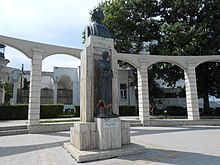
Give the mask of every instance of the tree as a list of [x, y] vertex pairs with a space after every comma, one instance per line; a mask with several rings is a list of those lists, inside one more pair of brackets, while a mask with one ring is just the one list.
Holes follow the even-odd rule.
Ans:
[[[181, 1], [161, 1], [161, 5], [165, 7], [161, 11], [162, 19], [163, 23], [160, 29], [161, 33], [161, 37], [156, 46], [152, 47], [152, 51], [156, 52], [157, 54], [166, 55], [219, 55], [220, 41], [220, 31], [219, 27], [220, 23], [220, 2], [216, 0], [197, 0], [189, 1], [183, 0]], [[215, 76], [219, 71], [219, 63], [205, 63], [197, 67], [197, 84], [199, 97], [203, 97], [204, 101], [204, 110], [207, 112], [209, 109], [209, 95], [215, 96], [219, 96], [218, 84], [219, 80], [219, 76]], [[172, 73], [172, 68], [168, 70]]]
[[[120, 52], [135, 53], [142, 53], [148, 51], [152, 54], [167, 55], [175, 55], [179, 56], [184, 55], [219, 55], [220, 45], [220, 0], [171, 0], [170, 1], [164, 0], [147, 0], [149, 1], [141, 0], [108, 0], [100, 4], [100, 7], [104, 10], [105, 16], [104, 22], [113, 34], [113, 37], [116, 42], [116, 50]], [[161, 76], [169, 86], [174, 87], [177, 80], [183, 78], [182, 70], [171, 64], [158, 64], [152, 68], [155, 68], [166, 75], [161, 74], [152, 76], [152, 77]], [[207, 96], [215, 93], [210, 89], [216, 89], [218, 80], [211, 86], [205, 86], [206, 90], [199, 83], [203, 81], [199, 75], [197, 75], [198, 79], [197, 83], [198, 85], [198, 91], [199, 95], [203, 93], [203, 97], [207, 103]], [[206, 69], [207, 74], [202, 75], [210, 76], [214, 73], [213, 69]], [[197, 74], [202, 74], [200, 69]], [[205, 79], [207, 80], [212, 79], [207, 77]], [[206, 92], [201, 92], [201, 90], [208, 91]], [[208, 66], [205, 68], [214, 68]]]
[[10, 102], [10, 98], [12, 98], [13, 94], [13, 85], [11, 83], [7, 83], [7, 81], [4, 86], [5, 90], [5, 104], [8, 104]]
[[157, 17], [159, 13], [159, 8], [157, 0], [147, 0], [149, 1], [143, 0], [108, 0], [100, 4], [100, 6], [103, 10], [105, 14], [104, 22], [107, 26], [111, 32], [114, 39], [116, 43], [115, 47], [118, 52], [133, 53], [139, 53], [143, 52], [147, 50], [148, 52], [148, 48], [146, 45], [147, 42], [152, 42], [153, 40], [157, 40], [159, 36], [158, 32], [159, 26]]
[[1, 80], [0, 82], [0, 91], [2, 91], [4, 87], [4, 84]]

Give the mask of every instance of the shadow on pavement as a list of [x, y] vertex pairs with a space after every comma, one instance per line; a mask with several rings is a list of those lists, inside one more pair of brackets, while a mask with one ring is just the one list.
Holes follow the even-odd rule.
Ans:
[[180, 132], [189, 131], [193, 131], [210, 130], [215, 130], [215, 129], [219, 130], [220, 128], [219, 126], [187, 126], [171, 127], [165, 126], [167, 127], [159, 127], [164, 129], [157, 129], [157, 127], [148, 127], [151, 129], [147, 129], [147, 127], [142, 127], [144, 128], [138, 127], [138, 129], [134, 127], [131, 127], [131, 136], [147, 135], [154, 134], [169, 133]]
[[192, 165], [200, 164], [198, 165], [207, 164], [218, 165], [220, 161], [220, 157], [218, 156], [208, 155], [200, 153], [187, 152], [170, 150], [158, 149], [147, 148], [145, 153], [141, 154], [127, 156], [118, 158], [119, 159], [127, 160], [130, 164], [130, 161], [134, 163], [134, 164], [143, 163], [155, 162], [160, 163], [164, 163], [178, 165], [194, 164]]
[[41, 150], [44, 149], [53, 148], [63, 146], [64, 143], [69, 141], [58, 141], [60, 142], [48, 143], [41, 144], [22, 146], [12, 146], [4, 147], [0, 147], [0, 157], [2, 157], [12, 155], [24, 153], [35, 151]]

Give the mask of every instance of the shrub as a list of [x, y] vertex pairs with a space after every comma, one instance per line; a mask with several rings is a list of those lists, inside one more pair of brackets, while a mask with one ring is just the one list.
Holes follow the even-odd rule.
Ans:
[[43, 117], [44, 119], [47, 118], [56, 118], [61, 115], [63, 114], [63, 105], [61, 104], [42, 104], [40, 107], [40, 116], [41, 120]]
[[137, 111], [135, 106], [131, 105], [130, 106], [128, 105], [122, 105], [124, 106], [119, 106], [119, 116], [134, 116], [138, 115]]
[[78, 105], [74, 106], [74, 117], [80, 117], [80, 106], [76, 106]]
[[205, 110], [204, 113], [204, 115], [212, 116], [215, 115], [215, 111], [213, 107], [212, 109], [210, 106], [209, 110]]
[[16, 105], [4, 105], [0, 106], [0, 120], [24, 120], [28, 119], [28, 105], [24, 104], [20, 104]]
[[[124, 106], [119, 106], [119, 115], [122, 116], [134, 116], [138, 115], [138, 111], [135, 106], [131, 105], [130, 106], [126, 105], [122, 105]], [[74, 117], [80, 117], [80, 106], [75, 106], [74, 109]]]
[[215, 109], [215, 114], [216, 116], [220, 116], [220, 107], [219, 107]]
[[166, 106], [167, 114], [167, 115], [172, 116], [186, 116], [187, 114], [187, 110], [180, 106], [168, 106], [167, 108]]

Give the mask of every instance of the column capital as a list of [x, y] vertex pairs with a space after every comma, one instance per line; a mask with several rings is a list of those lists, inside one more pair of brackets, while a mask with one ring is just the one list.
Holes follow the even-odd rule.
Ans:
[[196, 67], [197, 63], [194, 61], [186, 61], [187, 67]]
[[35, 54], [44, 54], [45, 51], [43, 49], [39, 48], [32, 48], [32, 52]]

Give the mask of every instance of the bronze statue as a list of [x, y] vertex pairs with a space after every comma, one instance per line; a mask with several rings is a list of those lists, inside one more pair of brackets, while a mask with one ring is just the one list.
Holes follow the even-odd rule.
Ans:
[[99, 90], [99, 100], [104, 100], [106, 104], [108, 104], [112, 103], [112, 76], [113, 78], [111, 63], [112, 62], [108, 61], [109, 56], [109, 52], [108, 51], [104, 51], [102, 54], [102, 58], [104, 58], [98, 62], [99, 82], [98, 80]]
[[89, 37], [91, 35], [98, 36], [106, 38], [112, 38], [109, 30], [106, 26], [102, 23], [104, 18], [104, 14], [101, 8], [97, 8], [93, 10], [92, 15], [92, 23], [87, 28], [87, 36], [85, 37]]
[[103, 51], [102, 54], [102, 60], [98, 60], [97, 65], [97, 87], [98, 91], [97, 98], [97, 102], [95, 116], [98, 117], [105, 118], [114, 117], [118, 117], [118, 115], [114, 114], [112, 108], [112, 82], [113, 74], [112, 69], [111, 62], [109, 59], [110, 56], [108, 51]]

